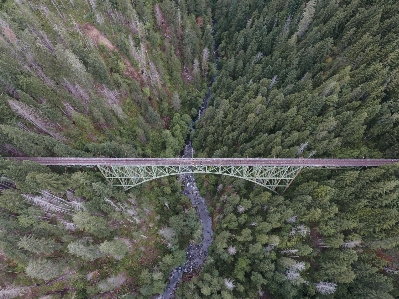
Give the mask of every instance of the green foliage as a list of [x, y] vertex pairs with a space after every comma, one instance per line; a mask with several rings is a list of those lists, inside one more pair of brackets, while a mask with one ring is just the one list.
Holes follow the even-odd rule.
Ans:
[[26, 268], [26, 274], [32, 278], [42, 279], [47, 281], [54, 278], [58, 276], [62, 273], [62, 269], [61, 265], [57, 262], [53, 262], [45, 259], [40, 258], [38, 259], [30, 260]]
[[125, 282], [126, 278], [123, 274], [120, 274], [116, 276], [107, 277], [109, 278], [103, 280], [98, 283], [97, 287], [99, 288], [100, 292], [108, 292], [114, 290], [114, 289], [119, 287]]
[[37, 190], [43, 190], [47, 189], [55, 193], [59, 193], [64, 191], [68, 187], [68, 182], [65, 176], [61, 176], [54, 173], [39, 173], [31, 172], [27, 175], [25, 183], [30, 186], [32, 191]]
[[[190, 133], [191, 116], [195, 116], [204, 96], [209, 77], [215, 79], [208, 108], [191, 133], [197, 157], [285, 157], [396, 158], [399, 152], [398, 57], [398, 9], [396, 1], [283, 1], [165, 0], [160, 2], [113, 0], [109, 1], [70, 1], [67, 6], [56, 0], [36, 6], [26, 1], [1, 1], [0, 78], [0, 154], [6, 156], [38, 156], [177, 157]], [[303, 170], [281, 197], [236, 179], [203, 176], [200, 186], [210, 207], [215, 234], [206, 265], [194, 278], [181, 284], [177, 292], [177, 298], [255, 298], [260, 296], [282, 298], [396, 298], [399, 294], [393, 273], [397, 271], [399, 172], [395, 166], [347, 170]], [[35, 297], [61, 292], [64, 283], [72, 287], [71, 295], [77, 298], [98, 297], [98, 293], [124, 294], [136, 291], [132, 296], [146, 298], [162, 293], [171, 269], [186, 262], [185, 248], [190, 240], [200, 241], [201, 225], [187, 198], [180, 194], [180, 185], [174, 178], [149, 183], [127, 192], [110, 187], [94, 169], [51, 168], [28, 162], [0, 161], [0, 174], [15, 183], [15, 188], [0, 190], [0, 251], [7, 258], [0, 279], [5, 284], [31, 285], [22, 270], [31, 278], [50, 280], [62, 274], [62, 259], [68, 259], [69, 274], [62, 281], [35, 287]], [[34, 195], [45, 189], [75, 204], [83, 202], [87, 210], [73, 215], [42, 210], [28, 202], [23, 195]], [[322, 295], [316, 287], [319, 282], [338, 284], [333, 294]], [[205, 48], [216, 54], [217, 70]], [[212, 32], [217, 40], [214, 48]]]
[[27, 207], [27, 204], [19, 192], [14, 190], [4, 190], [1, 195], [0, 198], [0, 207], [9, 211], [13, 213], [17, 213]]
[[60, 248], [59, 244], [57, 244], [54, 240], [42, 238], [41, 239], [35, 238], [31, 235], [30, 236], [26, 236], [22, 237], [18, 243], [18, 246], [33, 253], [40, 254], [50, 254]]
[[88, 63], [88, 70], [93, 76], [96, 81], [102, 84], [110, 84], [110, 80], [109, 71], [101, 57], [97, 54], [95, 53], [91, 53], [88, 58], [87, 65]]
[[91, 215], [87, 212], [79, 212], [73, 216], [73, 220], [76, 225], [79, 229], [84, 230], [93, 235], [99, 238], [104, 238], [110, 236], [113, 229], [110, 227], [105, 219], [101, 217]]
[[82, 242], [81, 240], [69, 243], [67, 247], [70, 254], [75, 255], [87, 261], [92, 261], [103, 256], [103, 254], [101, 253], [98, 245], [86, 245]]
[[99, 248], [101, 252], [105, 254], [110, 255], [116, 259], [120, 260], [121, 259], [126, 255], [128, 251], [128, 247], [127, 246], [123, 241], [119, 240], [113, 240], [111, 241], [106, 241], [101, 244], [100, 244]]

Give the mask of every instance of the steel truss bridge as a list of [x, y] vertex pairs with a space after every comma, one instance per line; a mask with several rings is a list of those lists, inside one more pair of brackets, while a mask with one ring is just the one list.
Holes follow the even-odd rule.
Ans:
[[220, 174], [244, 179], [265, 187], [273, 192], [279, 187], [287, 188], [294, 179], [303, 168], [330, 168], [353, 167], [374, 167], [382, 165], [399, 163], [399, 159], [329, 159], [307, 158], [75, 158], [71, 157], [65, 158], [39, 157], [13, 157], [8, 159], [21, 161], [26, 160], [33, 161], [43, 165], [66, 166], [80, 166], [91, 167], [96, 166], [107, 179], [115, 186], [122, 186], [125, 190], [146, 182], [159, 178], [169, 176], [189, 173], [212, 174]]

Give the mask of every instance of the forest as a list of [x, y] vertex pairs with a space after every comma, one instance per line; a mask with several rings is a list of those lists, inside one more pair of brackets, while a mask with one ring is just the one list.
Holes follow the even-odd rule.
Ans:
[[[171, 271], [186, 262], [186, 247], [201, 240], [202, 225], [178, 177], [164, 177], [127, 190], [111, 185], [96, 168], [44, 166], [28, 161], [12, 161], [6, 157], [179, 157], [188, 139], [193, 141], [194, 157], [263, 158], [399, 158], [399, 5], [393, 0], [0, 0], [0, 299], [19, 298], [160, 298], [168, 284]], [[194, 175], [200, 194], [206, 201], [212, 222], [213, 238], [205, 264], [198, 271], [184, 275], [175, 293], [175, 298], [256, 299], [281, 298], [285, 299], [316, 298], [381, 299], [399, 298], [399, 164], [366, 168], [303, 169], [287, 190], [273, 192], [247, 181], [225, 176]], [[191, 131], [192, 125], [208, 92], [209, 106]]]

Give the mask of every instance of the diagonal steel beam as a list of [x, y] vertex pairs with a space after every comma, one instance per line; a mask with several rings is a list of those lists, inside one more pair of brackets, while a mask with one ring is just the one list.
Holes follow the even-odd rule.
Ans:
[[198, 165], [186, 166], [188, 165], [167, 166], [161, 165], [157, 166], [151, 165], [145, 166], [141, 165], [133, 166], [117, 166], [113, 165], [109, 166], [97, 165], [104, 177], [116, 186], [121, 186], [126, 190], [146, 182], [163, 177], [188, 173], [215, 174], [225, 175], [234, 177], [244, 179], [262, 186], [272, 191], [276, 192], [276, 188], [281, 187], [287, 187], [297, 175], [303, 167], [301, 166], [250, 166], [246, 165], [242, 166], [224, 166], [212, 165], [208, 166]]

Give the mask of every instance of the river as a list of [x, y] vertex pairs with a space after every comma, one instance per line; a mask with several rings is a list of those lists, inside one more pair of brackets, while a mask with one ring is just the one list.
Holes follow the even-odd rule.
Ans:
[[[186, 256], [187, 260], [184, 265], [174, 268], [169, 276], [169, 283], [166, 287], [164, 293], [158, 297], [160, 298], [165, 299], [171, 299], [175, 297], [175, 292], [184, 273], [191, 273], [194, 271], [198, 272], [205, 262], [208, 255], [208, 247], [212, 244], [213, 238], [212, 219], [209, 212], [204, 198], [200, 195], [199, 190], [196, 184], [194, 176], [192, 173], [188, 173], [180, 175], [180, 180], [184, 186], [182, 193], [190, 199], [192, 206], [196, 208], [196, 211], [202, 225], [202, 240], [200, 244], [190, 243], [186, 249]], [[211, 95], [211, 87], [215, 79], [214, 75], [210, 80], [206, 95], [195, 119], [190, 126], [190, 134], [194, 129], [195, 125], [203, 115], [209, 104], [209, 100]], [[194, 151], [191, 138], [186, 143], [183, 151], [182, 158], [192, 158]], [[216, 56], [214, 54], [214, 62], [216, 67]], [[216, 53], [215, 47], [214, 45], [214, 53]]]
[[[171, 299], [175, 297], [175, 292], [179, 283], [181, 280], [184, 273], [190, 273], [201, 268], [205, 262], [208, 254], [208, 247], [212, 244], [213, 238], [212, 219], [208, 211], [205, 199], [200, 195], [199, 190], [196, 184], [194, 176], [192, 173], [189, 173], [180, 175], [180, 180], [184, 186], [182, 193], [190, 199], [192, 206], [196, 208], [196, 211], [202, 225], [202, 240], [200, 244], [190, 243], [186, 249], [186, 254], [187, 260], [184, 265], [174, 268], [169, 276], [169, 282], [160, 298], [165, 299]], [[195, 119], [190, 127], [190, 134], [194, 127], [195, 123], [200, 119], [208, 106], [210, 95], [210, 87], [208, 87], [207, 94], [199, 110], [197, 118]], [[192, 146], [192, 141], [190, 138], [186, 144], [183, 151], [182, 158], [191, 158], [193, 154], [194, 150]], [[213, 78], [210, 83], [211, 85], [213, 82]]]
[[[174, 294], [177, 288], [178, 284], [181, 280], [184, 273], [191, 273], [201, 268], [205, 262], [208, 254], [208, 247], [212, 244], [213, 238], [212, 219], [208, 211], [205, 199], [201, 197], [193, 174], [190, 173], [180, 175], [180, 179], [184, 185], [182, 193], [190, 199], [192, 206], [196, 208], [196, 211], [202, 225], [202, 240], [200, 244], [190, 243], [186, 249], [186, 254], [187, 260], [184, 265], [174, 268], [169, 277], [169, 283], [160, 298], [169, 299], [174, 298]], [[191, 158], [193, 149], [190, 141], [184, 148], [183, 158]]]

